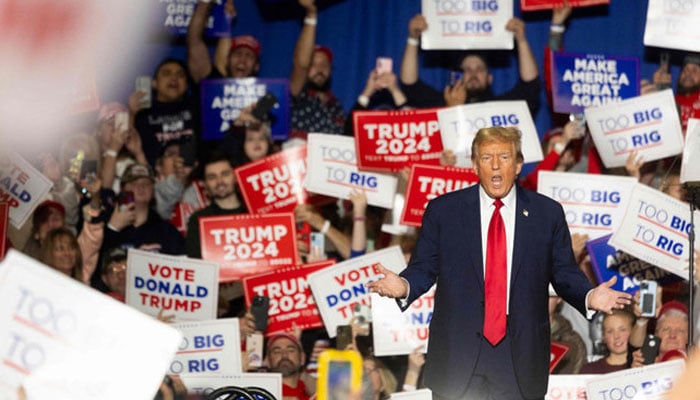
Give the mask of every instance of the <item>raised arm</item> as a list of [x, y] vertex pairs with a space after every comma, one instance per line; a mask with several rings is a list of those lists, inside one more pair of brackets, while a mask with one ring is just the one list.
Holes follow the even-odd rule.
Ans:
[[539, 74], [537, 64], [528, 41], [527, 40], [525, 32], [525, 23], [521, 19], [515, 18], [511, 18], [506, 25], [506, 30], [513, 32], [518, 52], [519, 72], [520, 78], [525, 82], [531, 81], [537, 78]]
[[304, 22], [300, 35], [297, 41], [293, 57], [293, 66], [290, 78], [290, 93], [293, 97], [299, 95], [306, 81], [307, 76], [312, 60], [315, 42], [317, 15], [317, 9], [313, 0], [299, 0], [299, 3], [306, 11]]
[[[222, 76], [227, 76], [230, 50], [231, 50], [232, 41], [232, 37], [222, 37], [218, 39], [214, 57], [214, 66]], [[232, 20], [237, 16], [237, 12], [233, 0], [227, 0], [225, 4], [225, 12], [228, 18]]]
[[409, 35], [404, 52], [401, 66], [400, 77], [401, 84], [410, 85], [415, 83], [418, 79], [418, 48], [420, 36], [423, 31], [427, 30], [428, 26], [425, 17], [420, 14], [416, 14], [409, 22]]
[[198, 1], [191, 19], [186, 36], [187, 56], [187, 62], [189, 71], [193, 80], [197, 83], [211, 73], [212, 65], [209, 52], [203, 38], [206, 24], [213, 3]]

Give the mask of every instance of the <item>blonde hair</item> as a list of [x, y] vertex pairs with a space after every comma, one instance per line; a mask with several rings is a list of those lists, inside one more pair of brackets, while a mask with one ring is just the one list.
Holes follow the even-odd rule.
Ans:
[[515, 150], [517, 163], [523, 162], [524, 158], [522, 152], [521, 132], [517, 128], [493, 126], [479, 129], [472, 143], [471, 154], [472, 161], [476, 161], [478, 154], [478, 150], [482, 145], [495, 142], [508, 143], [512, 143]]

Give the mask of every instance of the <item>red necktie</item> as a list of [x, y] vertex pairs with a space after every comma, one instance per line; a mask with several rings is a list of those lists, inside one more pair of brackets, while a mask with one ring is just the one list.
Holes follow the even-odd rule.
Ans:
[[495, 208], [490, 221], [488, 231], [486, 258], [485, 285], [485, 303], [484, 336], [494, 347], [505, 336], [506, 326], [507, 270], [507, 248], [504, 222], [500, 214], [500, 210], [503, 204], [499, 198], [494, 201]]

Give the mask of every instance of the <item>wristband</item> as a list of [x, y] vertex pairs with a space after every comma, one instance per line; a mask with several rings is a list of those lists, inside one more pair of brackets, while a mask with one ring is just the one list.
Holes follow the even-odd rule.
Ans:
[[561, 24], [552, 24], [550, 27], [550, 31], [557, 33], [564, 33], [565, 29], [565, 26]]
[[353, 219], [353, 221], [366, 221], [366, 217], [364, 216], [355, 216]]
[[116, 158], [118, 155], [117, 151], [110, 149], [108, 150], [107, 150], [103, 153], [103, 157], [112, 157]]
[[331, 224], [329, 220], [325, 220], [324, 224], [323, 225], [321, 230], [319, 231], [324, 235], [326, 235], [330, 228]]
[[411, 37], [410, 36], [407, 40], [407, 44], [413, 46], [418, 46], [419, 42], [419, 40]]
[[366, 109], [369, 103], [369, 98], [367, 97], [368, 96], [360, 95], [357, 100], [358, 104], [359, 104]]
[[554, 150], [556, 153], [561, 155], [564, 150], [565, 150], [566, 146], [562, 143], [555, 143], [554, 146]]
[[403, 391], [414, 391], [416, 390], [416, 386], [404, 383], [403, 386]]
[[317, 25], [317, 19], [315, 18], [306, 17], [304, 20], [304, 24], [306, 25], [315, 26]]

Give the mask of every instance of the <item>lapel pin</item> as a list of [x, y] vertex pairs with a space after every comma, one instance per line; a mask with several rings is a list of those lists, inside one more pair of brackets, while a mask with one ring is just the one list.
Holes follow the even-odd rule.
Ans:
[[530, 216], [529, 215], [529, 211], [526, 209], [523, 210], [523, 215], [526, 217]]

